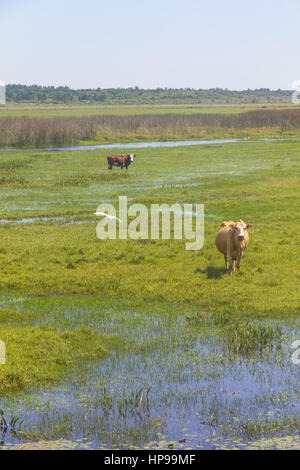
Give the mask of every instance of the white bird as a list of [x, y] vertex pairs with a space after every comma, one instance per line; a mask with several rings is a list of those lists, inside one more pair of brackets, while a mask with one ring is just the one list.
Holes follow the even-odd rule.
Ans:
[[121, 223], [123, 222], [118, 218], [115, 216], [108, 214], [107, 214], [104, 212], [95, 212], [94, 215], [99, 216], [104, 216], [108, 218], [109, 219], [113, 219], [117, 220]]

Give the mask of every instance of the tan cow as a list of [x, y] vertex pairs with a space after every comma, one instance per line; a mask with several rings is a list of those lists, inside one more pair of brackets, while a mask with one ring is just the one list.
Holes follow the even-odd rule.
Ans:
[[229, 263], [229, 270], [230, 276], [235, 268], [235, 261], [237, 269], [239, 269], [242, 255], [247, 246], [249, 242], [249, 238], [247, 229], [253, 226], [250, 224], [245, 224], [242, 219], [237, 222], [229, 221], [222, 222], [215, 240], [215, 244], [217, 249], [224, 255], [226, 271], [228, 268], [228, 261]]

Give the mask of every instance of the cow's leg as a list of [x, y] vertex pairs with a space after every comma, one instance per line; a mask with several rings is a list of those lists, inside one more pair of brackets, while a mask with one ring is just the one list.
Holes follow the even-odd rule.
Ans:
[[240, 268], [240, 264], [243, 253], [243, 251], [241, 251], [238, 256], [236, 266], [239, 271]]
[[225, 266], [226, 272], [228, 269], [228, 259], [227, 254], [224, 254]]
[[225, 259], [226, 266], [229, 260], [229, 274], [232, 275], [232, 271], [234, 270], [234, 260], [232, 256], [231, 255], [230, 238], [231, 237], [227, 236], [227, 244], [226, 261]]
[[232, 275], [232, 273], [235, 269], [235, 260], [234, 258], [230, 256], [229, 261], [230, 268], [229, 269], [229, 274]]

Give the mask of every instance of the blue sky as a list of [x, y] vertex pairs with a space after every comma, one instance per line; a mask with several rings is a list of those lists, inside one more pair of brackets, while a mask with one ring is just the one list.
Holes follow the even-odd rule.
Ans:
[[0, 0], [0, 79], [8, 83], [18, 83], [48, 85], [66, 85], [73, 88], [122, 87], [137, 86], [147, 88], [166, 87], [219, 88], [240, 89], [267, 87], [273, 89], [290, 89], [293, 81], [300, 79], [300, 0], [222, 0], [83, 0]]

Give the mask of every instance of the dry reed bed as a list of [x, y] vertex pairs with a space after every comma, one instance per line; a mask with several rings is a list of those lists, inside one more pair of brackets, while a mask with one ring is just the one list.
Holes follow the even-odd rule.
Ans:
[[165, 134], [174, 135], [182, 135], [192, 129], [200, 131], [205, 128], [234, 130], [268, 128], [275, 128], [283, 131], [290, 130], [300, 130], [300, 109], [284, 109], [280, 110], [259, 110], [236, 114], [193, 114], [189, 115], [175, 114], [170, 114], [119, 116], [112, 115], [69, 117], [36, 118], [24, 117], [0, 117], [0, 147], [28, 147], [32, 146], [41, 147], [49, 145], [68, 145], [77, 143], [82, 140], [91, 140], [101, 136], [140, 135], [160, 135]]

